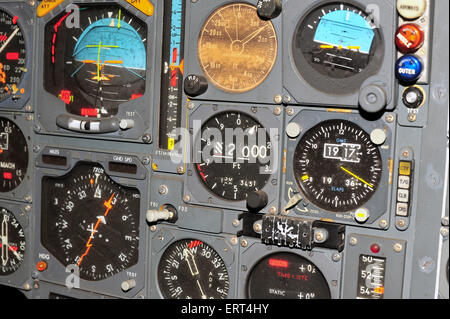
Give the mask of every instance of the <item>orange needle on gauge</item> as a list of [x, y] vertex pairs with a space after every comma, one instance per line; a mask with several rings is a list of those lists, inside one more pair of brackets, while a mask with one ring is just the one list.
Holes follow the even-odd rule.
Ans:
[[85, 246], [86, 248], [85, 252], [83, 253], [78, 262], [77, 265], [80, 266], [84, 258], [89, 252], [93, 244], [90, 244], [93, 238], [92, 234], [93, 235], [98, 228], [102, 220], [106, 220], [104, 219], [108, 214], [112, 208], [112, 207], [111, 203], [115, 195], [116, 194], [112, 194], [109, 200], [104, 202], [104, 206], [107, 208], [106, 211], [103, 216], [99, 216], [96, 224], [92, 231], [91, 235], [88, 241]]

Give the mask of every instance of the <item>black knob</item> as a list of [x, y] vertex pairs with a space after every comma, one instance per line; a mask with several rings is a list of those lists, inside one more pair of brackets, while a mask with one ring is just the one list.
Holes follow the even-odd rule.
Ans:
[[249, 193], [247, 199], [247, 207], [249, 211], [253, 213], [257, 213], [267, 206], [268, 202], [268, 196], [266, 192], [262, 191], [255, 191]]
[[187, 95], [191, 97], [195, 97], [203, 94], [207, 91], [208, 87], [208, 83], [205, 77], [198, 75], [189, 75], [185, 78], [184, 85], [184, 90]]
[[414, 109], [419, 107], [423, 104], [425, 97], [424, 91], [420, 88], [416, 86], [413, 86], [406, 88], [403, 94], [403, 102], [406, 107], [410, 108], [414, 108]]
[[282, 10], [282, 7], [281, 0], [259, 0], [257, 6], [257, 12], [260, 18], [263, 19], [273, 19], [277, 17], [281, 14]]

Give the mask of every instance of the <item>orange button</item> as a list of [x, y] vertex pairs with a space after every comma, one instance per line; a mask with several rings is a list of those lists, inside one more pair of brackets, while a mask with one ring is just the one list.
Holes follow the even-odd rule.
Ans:
[[38, 262], [36, 267], [38, 271], [40, 271], [41, 272], [46, 270], [47, 268], [47, 263], [45, 261], [42, 261]]
[[412, 53], [416, 51], [421, 48], [424, 42], [424, 34], [420, 27], [416, 24], [408, 23], [408, 24], [401, 25], [397, 31], [395, 41], [396, 41], [396, 45], [399, 51], [403, 53]]

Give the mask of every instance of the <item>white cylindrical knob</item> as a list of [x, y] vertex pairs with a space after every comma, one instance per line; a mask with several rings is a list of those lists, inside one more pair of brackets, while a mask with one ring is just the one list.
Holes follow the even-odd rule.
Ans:
[[162, 209], [164, 210], [148, 210], [146, 216], [147, 221], [150, 223], [152, 223], [163, 220], [168, 220], [172, 218], [173, 217], [173, 213], [166, 209]]
[[133, 279], [128, 279], [130, 280], [123, 281], [121, 284], [121, 289], [125, 292], [127, 292], [134, 288], [136, 285], [136, 281]]

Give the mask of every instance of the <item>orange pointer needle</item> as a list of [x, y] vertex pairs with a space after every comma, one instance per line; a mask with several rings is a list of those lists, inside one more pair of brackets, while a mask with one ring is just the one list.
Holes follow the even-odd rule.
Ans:
[[[83, 253], [78, 262], [77, 265], [80, 266], [85, 256], [88, 255], [89, 252], [93, 244], [91, 244], [91, 242], [93, 238], [93, 236], [91, 235], [88, 241], [85, 246], [86, 248], [85, 252]], [[110, 198], [109, 200], [104, 202], [104, 206], [107, 208], [105, 214], [101, 217], [106, 217], [111, 209], [112, 209], [112, 207], [111, 203], [113, 198], [114, 198], [115, 194], [113, 193]], [[92, 234], [95, 232], [99, 226], [102, 219], [103, 218], [98, 218], [97, 222], [93, 230], [92, 229]]]

